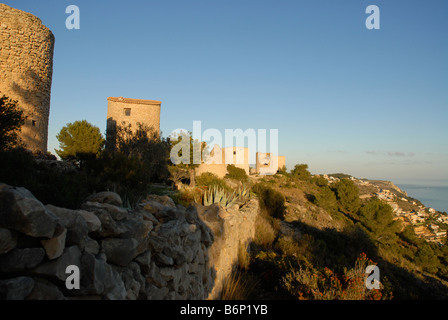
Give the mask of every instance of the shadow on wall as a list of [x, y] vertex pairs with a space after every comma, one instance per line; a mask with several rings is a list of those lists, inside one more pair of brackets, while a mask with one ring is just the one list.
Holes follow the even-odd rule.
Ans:
[[34, 151], [46, 151], [47, 145], [48, 126], [50, 107], [51, 83], [47, 84], [42, 77], [29, 68], [20, 78], [26, 84], [26, 88], [13, 81], [11, 89], [17, 95], [14, 97], [9, 97], [19, 101], [19, 106], [25, 111], [24, 114], [28, 117], [23, 127], [21, 135], [22, 139], [28, 147]]
[[35, 98], [43, 93], [42, 88], [43, 79], [34, 71], [29, 68], [25, 73], [20, 76], [20, 78], [23, 82], [27, 84], [27, 87], [33, 89], [26, 89], [14, 81], [12, 84], [12, 89], [16, 94], [20, 96], [20, 100], [24, 103], [31, 104], [35, 103]]
[[45, 145], [45, 147], [47, 143], [46, 141], [44, 142], [42, 137], [37, 134], [28, 128], [28, 127], [30, 127], [25, 124], [21, 129], [19, 136], [21, 140], [19, 144], [24, 146], [24, 148], [29, 149], [34, 152], [41, 151], [42, 151], [41, 148], [35, 148], [32, 146], [38, 146]]

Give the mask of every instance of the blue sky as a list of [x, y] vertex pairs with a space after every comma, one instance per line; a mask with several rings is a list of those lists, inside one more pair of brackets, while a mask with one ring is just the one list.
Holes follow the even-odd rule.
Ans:
[[[164, 137], [177, 128], [191, 129], [195, 120], [202, 120], [202, 128], [231, 129], [279, 129], [279, 153], [286, 156], [286, 164], [290, 170], [296, 163], [307, 163], [312, 173], [346, 172], [358, 177], [375, 178], [448, 179], [448, 18], [448, 0], [337, 0], [276, 1], [256, 0], [109, 1], [15, 0], [2, 3], [37, 15], [56, 37], [48, 148], [53, 154], [58, 145], [56, 135], [66, 123], [85, 119], [105, 132], [108, 96], [162, 100], [161, 127]], [[80, 8], [81, 30], [67, 30], [65, 8], [72, 3]], [[370, 4], [380, 7], [380, 30], [369, 30], [365, 27], [366, 9]]]

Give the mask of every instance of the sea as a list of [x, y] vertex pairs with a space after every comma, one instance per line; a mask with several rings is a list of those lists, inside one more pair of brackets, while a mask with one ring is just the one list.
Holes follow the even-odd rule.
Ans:
[[448, 212], [448, 181], [444, 180], [422, 179], [388, 179], [391, 181], [402, 190], [407, 192], [408, 196], [409, 196], [420, 201], [427, 207], [431, 207], [438, 211], [443, 212]]

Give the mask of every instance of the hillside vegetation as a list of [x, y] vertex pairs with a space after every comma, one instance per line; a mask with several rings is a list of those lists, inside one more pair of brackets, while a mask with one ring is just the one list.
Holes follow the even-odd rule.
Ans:
[[[359, 188], [350, 180], [345, 177], [329, 185], [326, 179], [296, 172], [284, 172], [275, 176], [253, 179], [253, 192], [259, 197], [262, 213], [258, 221], [255, 238], [250, 248], [250, 254], [245, 257], [244, 268], [239, 269], [239, 282], [256, 289], [248, 291], [246, 298], [265, 299], [448, 299], [448, 250], [447, 246], [428, 242], [416, 236], [412, 226], [404, 226], [401, 221], [397, 220], [390, 205], [383, 201], [375, 198], [360, 200], [359, 195]], [[368, 265], [377, 265], [380, 270], [381, 289], [368, 290], [365, 285], [366, 274], [365, 270]]]

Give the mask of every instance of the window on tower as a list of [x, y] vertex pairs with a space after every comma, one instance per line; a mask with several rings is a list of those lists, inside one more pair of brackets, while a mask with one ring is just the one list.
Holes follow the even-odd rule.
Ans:
[[127, 116], [131, 116], [131, 108], [125, 108], [124, 111], [124, 115]]

